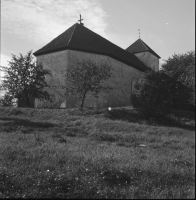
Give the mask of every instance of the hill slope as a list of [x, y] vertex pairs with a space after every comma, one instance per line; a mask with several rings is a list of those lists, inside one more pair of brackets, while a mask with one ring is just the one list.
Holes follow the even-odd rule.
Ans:
[[166, 120], [144, 119], [138, 115], [135, 110], [127, 108], [120, 108], [114, 109], [110, 112], [105, 110], [100, 111], [71, 109], [64, 110], [56, 109], [33, 109], [11, 108], [0, 108], [0, 192], [0, 198], [12, 197], [29, 198], [148, 198], [195, 198], [195, 141], [195, 134], [194, 130], [195, 126], [194, 115], [190, 113], [186, 113], [182, 118], [182, 114], [171, 115]]

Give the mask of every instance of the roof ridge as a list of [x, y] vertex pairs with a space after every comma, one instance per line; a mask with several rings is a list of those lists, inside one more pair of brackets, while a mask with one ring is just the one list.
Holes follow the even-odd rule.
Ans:
[[142, 41], [146, 47], [150, 50], [152, 50], [152, 48], [151, 48], [143, 41]]
[[153, 53], [159, 57], [162, 58], [151, 48], [143, 41], [142, 41], [147, 48], [149, 52], [150, 50], [152, 54]]
[[68, 46], [71, 40], [75, 30], [78, 23], [75, 23], [75, 26], [72, 32], [69, 40], [67, 44], [67, 46]]
[[140, 39], [143, 44], [147, 49], [148, 50], [151, 48], [146, 44], [145, 43], [142, 39]]
[[138, 40], [137, 40], [131, 45], [127, 48], [124, 50], [128, 51], [128, 52], [133, 54], [143, 52], [148, 51], [153, 54], [159, 58], [162, 58], [153, 50], [152, 49], [152, 48], [147, 45], [140, 37]]
[[95, 32], [91, 30], [86, 27], [85, 28], [87, 29], [100, 37], [105, 40], [119, 48], [125, 51], [125, 49], [124, 49], [119, 46], [115, 44], [109, 40], [100, 35]]
[[140, 38], [137, 40], [125, 49], [126, 50], [136, 43]]
[[[64, 32], [57, 36], [51, 41], [40, 49], [33, 53], [33, 54], [35, 57], [37, 53], [38, 55], [40, 51], [46, 51], [48, 50], [44, 50], [42, 49], [47, 49], [47, 46], [51, 44], [51, 43], [55, 44], [54, 43], [58, 38], [63, 36], [66, 32], [73, 28], [77, 23], [73, 25], [66, 30]], [[65, 42], [65, 46], [67, 46], [67, 43], [69, 42]]]
[[[126, 55], [130, 54], [130, 52], [128, 52], [124, 49], [115, 44], [107, 39], [103, 37], [95, 32], [91, 30], [86, 27], [85, 28], [97, 35], [103, 39], [107, 41], [113, 45], [120, 49], [126, 54], [128, 54]], [[131, 53], [133, 57], [135, 57], [135, 59], [139, 61], [140, 63], [140, 61], [135, 55]], [[139, 39], [138, 38], [138, 40], [139, 40]]]
[[49, 43], [34, 53], [35, 56], [37, 56], [45, 54], [69, 49], [71, 50], [82, 51], [104, 55], [106, 55], [116, 59], [129, 65], [139, 70], [143, 71], [147, 69], [147, 67], [133, 54], [128, 52], [124, 49], [115, 44], [102, 36], [86, 27], [80, 25], [80, 24], [76, 23], [60, 35], [54, 39]]

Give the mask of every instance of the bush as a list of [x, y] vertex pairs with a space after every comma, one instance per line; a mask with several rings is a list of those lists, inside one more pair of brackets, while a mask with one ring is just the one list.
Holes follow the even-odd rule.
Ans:
[[171, 84], [171, 80], [168, 76], [161, 72], [157, 72], [149, 71], [144, 74], [144, 77], [142, 82], [135, 85], [135, 89], [133, 94], [132, 97], [132, 103], [135, 108], [137, 108], [139, 112], [143, 115], [147, 117], [162, 117], [166, 115], [170, 112], [172, 105], [172, 97], [171, 90], [172, 86]]
[[172, 94], [173, 98], [173, 108], [176, 109], [194, 110], [195, 108], [195, 51], [191, 51], [183, 54], [175, 54], [171, 57], [169, 57], [166, 61], [161, 67], [162, 67], [162, 71], [170, 77], [173, 82], [173, 86], [174, 85]]
[[11, 95], [5, 94], [6, 95], [2, 98], [4, 99], [0, 99], [0, 106], [2, 107], [9, 106], [13, 106], [13, 97]]

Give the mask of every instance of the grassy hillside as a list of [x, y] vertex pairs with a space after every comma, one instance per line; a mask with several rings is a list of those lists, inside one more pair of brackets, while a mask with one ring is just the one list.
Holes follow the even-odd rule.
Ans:
[[166, 119], [145, 119], [138, 115], [136, 111], [130, 108], [118, 108], [111, 111], [103, 110], [99, 111], [89, 110], [68, 109], [64, 110], [58, 109], [33, 109], [11, 108], [0, 108], [0, 198], [14, 197], [25, 198], [127, 198], [131, 199], [138, 198], [195, 198], [195, 115], [189, 112], [175, 111]]

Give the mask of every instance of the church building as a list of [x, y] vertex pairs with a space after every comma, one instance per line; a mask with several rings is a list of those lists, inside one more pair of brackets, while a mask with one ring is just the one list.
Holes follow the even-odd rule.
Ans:
[[94, 107], [98, 108], [109, 107], [127, 106], [131, 105], [131, 96], [136, 82], [141, 80], [143, 72], [150, 70], [159, 71], [159, 62], [160, 56], [153, 51], [148, 45], [143, 42], [140, 38], [125, 50], [121, 48], [99, 35], [84, 26], [84, 24], [80, 22], [72, 26], [45, 46], [34, 53], [38, 63], [42, 63], [44, 68], [51, 70], [52, 76], [47, 78], [50, 88], [49, 92], [53, 98], [52, 102], [35, 100], [35, 107], [45, 107], [58, 108], [62, 107], [66, 108], [77, 107], [79, 102], [77, 96], [66, 96], [64, 86], [66, 69], [68, 69], [79, 61], [87, 59], [91, 59], [97, 64], [104, 62], [109, 62], [112, 67], [112, 76], [104, 84], [111, 86], [114, 90], [100, 92], [98, 98], [93, 97], [91, 94], [87, 94], [85, 101], [84, 106], [89, 107]]

